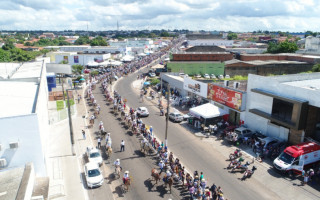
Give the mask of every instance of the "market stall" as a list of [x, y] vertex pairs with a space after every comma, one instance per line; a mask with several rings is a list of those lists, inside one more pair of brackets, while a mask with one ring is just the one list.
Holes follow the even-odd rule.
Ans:
[[204, 124], [207, 126], [212, 123], [213, 123], [214, 119], [221, 116], [227, 115], [228, 113], [227, 111], [216, 106], [210, 103], [208, 103], [190, 109], [190, 114], [196, 118], [195, 121], [199, 121], [198, 122], [199, 123], [195, 126], [198, 127], [202, 124]]

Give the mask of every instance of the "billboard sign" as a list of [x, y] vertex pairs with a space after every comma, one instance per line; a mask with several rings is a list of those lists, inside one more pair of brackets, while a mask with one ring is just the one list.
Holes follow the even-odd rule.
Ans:
[[208, 88], [207, 83], [205, 83], [198, 81], [194, 80], [190, 78], [185, 77], [184, 80], [184, 88], [185, 90], [193, 93], [199, 96], [206, 98], [207, 96], [207, 92]]
[[74, 63], [79, 63], [79, 56], [74, 56]]
[[217, 85], [212, 84], [208, 84], [208, 99], [210, 99], [214, 101], [227, 106], [236, 110], [241, 111], [245, 108], [242, 108], [242, 101], [243, 95], [241, 92], [237, 91], [227, 88], [222, 87]]

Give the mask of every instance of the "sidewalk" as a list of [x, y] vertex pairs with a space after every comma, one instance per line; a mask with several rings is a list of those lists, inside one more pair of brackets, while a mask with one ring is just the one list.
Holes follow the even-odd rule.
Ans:
[[[88, 200], [89, 198], [86, 188], [85, 178], [83, 172], [83, 165], [85, 164], [84, 155], [87, 146], [94, 146], [91, 136], [91, 129], [86, 129], [88, 113], [86, 107], [84, 98], [78, 103], [76, 103], [76, 108], [75, 115], [72, 116], [74, 139], [74, 147], [72, 151], [70, 135], [69, 123], [68, 119], [62, 121], [52, 125], [50, 127], [47, 145], [48, 146], [47, 157], [47, 169], [50, 180], [50, 184], [49, 195], [50, 199], [61, 200], [77, 199], [78, 200]], [[106, 193], [111, 195], [105, 195], [105, 199], [114, 199], [110, 187], [105, 188], [109, 189]], [[84, 141], [81, 130], [85, 130], [86, 134], [86, 138]], [[76, 91], [84, 97], [83, 93], [84, 89]], [[87, 118], [83, 118], [84, 115]]]
[[[301, 186], [301, 182], [302, 178], [298, 177], [291, 179], [280, 174], [274, 170], [272, 165], [272, 161], [266, 160], [260, 163], [256, 159], [254, 164], [258, 169], [255, 174], [252, 178], [257, 180], [266, 186], [266, 187], [275, 192], [283, 199], [319, 199], [320, 197], [319, 189], [320, 189], [319, 185], [309, 185]], [[201, 131], [196, 130], [191, 127], [185, 121], [179, 124], [182, 126], [189, 132], [200, 138], [202, 141], [210, 144], [214, 150], [220, 152], [227, 160], [230, 153], [235, 151], [237, 147], [230, 144], [224, 140], [218, 140], [216, 136], [210, 136], [208, 139]], [[240, 147], [243, 151], [245, 160], [250, 161], [256, 157], [256, 156], [250, 147], [241, 145]], [[132, 87], [136, 90], [137, 94], [141, 88], [141, 80], [137, 80], [132, 83]], [[158, 97], [153, 100], [149, 99], [145, 100], [146, 102], [150, 102], [158, 106]], [[163, 97], [162, 103], [166, 108], [167, 102]], [[235, 181], [242, 176], [239, 175], [235, 175]], [[229, 164], [226, 162], [226, 166]]]

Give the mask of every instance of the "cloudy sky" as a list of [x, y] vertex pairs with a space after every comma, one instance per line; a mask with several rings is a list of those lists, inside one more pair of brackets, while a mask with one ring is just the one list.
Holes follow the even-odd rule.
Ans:
[[121, 30], [162, 29], [216, 30], [233, 31], [277, 30], [298, 32], [308, 30], [319, 31], [320, 23], [320, 0], [0, 0], [0, 29], [13, 30], [86, 30], [88, 25], [89, 30], [116, 30], [118, 21]]

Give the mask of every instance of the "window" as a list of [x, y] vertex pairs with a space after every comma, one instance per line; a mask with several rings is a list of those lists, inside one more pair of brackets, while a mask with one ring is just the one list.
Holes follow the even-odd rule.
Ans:
[[273, 99], [272, 116], [284, 121], [291, 122], [293, 107], [293, 103], [288, 102], [275, 98]]

